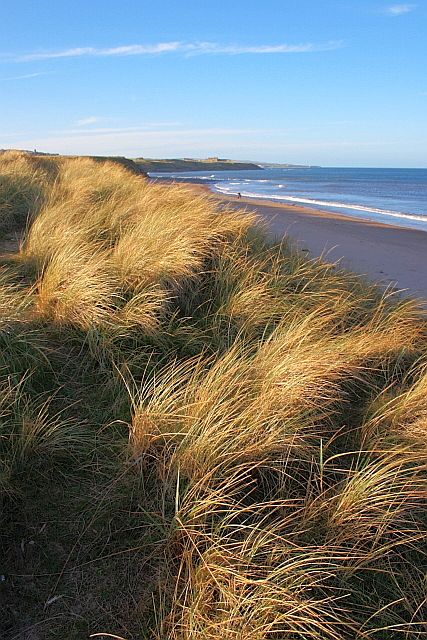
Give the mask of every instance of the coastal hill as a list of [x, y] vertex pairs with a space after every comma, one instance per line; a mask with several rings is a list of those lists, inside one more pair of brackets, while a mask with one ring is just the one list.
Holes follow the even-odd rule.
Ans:
[[198, 171], [249, 170], [261, 170], [271, 168], [311, 168], [307, 165], [298, 165], [286, 163], [273, 163], [233, 160], [215, 157], [211, 157], [204, 159], [185, 158], [169, 159], [136, 158], [132, 160], [145, 172], [165, 172]]
[[[227, 159], [215, 157], [209, 157], [205, 159], [186, 158], [164, 159], [156, 159], [140, 157], [131, 159], [123, 156], [78, 156], [81, 157], [86, 157], [97, 162], [113, 162], [121, 165], [129, 170], [133, 173], [141, 173], [146, 174], [150, 172], [180, 172], [195, 171], [258, 170], [273, 168], [311, 168], [307, 165], [298, 165], [286, 163], [275, 163], [244, 161]], [[18, 153], [24, 153], [32, 156], [59, 157], [59, 154], [47, 152], [15, 149], [0, 149], [0, 154], [11, 152]], [[64, 156], [71, 158], [77, 156]]]
[[246, 162], [236, 161], [215, 157], [211, 157], [206, 159], [178, 158], [179, 159], [163, 159], [135, 158], [134, 161], [144, 172], [158, 172], [203, 171], [210, 170], [214, 171], [231, 170], [261, 170], [261, 166], [252, 162]]
[[[132, 159], [121, 156], [85, 156], [97, 162], [110, 161], [121, 165], [128, 169], [133, 173], [164, 172], [169, 172], [204, 171], [209, 170], [213, 171], [230, 170], [260, 170], [264, 167], [252, 162], [237, 161], [213, 157], [202, 159], [179, 158], [175, 159], [154, 159], [141, 157]], [[46, 152], [15, 149], [0, 149], [0, 154], [11, 152], [18, 153], [23, 153], [32, 156], [58, 157], [58, 154]], [[65, 156], [71, 158], [76, 156]]]

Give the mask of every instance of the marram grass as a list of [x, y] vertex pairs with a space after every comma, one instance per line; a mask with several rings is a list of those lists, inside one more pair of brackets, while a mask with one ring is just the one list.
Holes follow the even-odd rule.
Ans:
[[425, 530], [427, 403], [426, 312], [414, 301], [406, 301], [332, 265], [303, 257], [286, 240], [277, 245], [267, 239], [255, 216], [219, 205], [211, 196], [182, 185], [159, 185], [116, 163], [85, 158], [42, 157], [7, 151], [0, 155], [0, 232], [9, 245], [0, 258], [0, 497], [3, 558], [1, 631], [6, 638], [78, 639], [88, 637], [171, 640], [303, 640], [422, 639], [426, 630]]

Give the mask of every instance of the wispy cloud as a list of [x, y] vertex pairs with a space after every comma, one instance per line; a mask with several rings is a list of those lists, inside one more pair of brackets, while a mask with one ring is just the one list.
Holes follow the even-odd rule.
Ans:
[[417, 4], [394, 4], [385, 8], [384, 11], [387, 15], [395, 17], [398, 16], [409, 13], [413, 11], [417, 8]]
[[92, 56], [95, 57], [118, 56], [141, 55], [153, 55], [170, 52], [179, 51], [182, 44], [178, 42], [168, 42], [164, 43], [159, 43], [151, 45], [133, 45], [108, 48], [83, 47], [73, 48], [51, 52], [36, 52], [16, 57], [17, 61], [26, 61], [65, 58], [86, 57]]
[[270, 54], [293, 53], [307, 53], [334, 50], [343, 47], [343, 41], [328, 41], [330, 42], [319, 44], [311, 43], [307, 43], [292, 45], [287, 44], [269, 45], [255, 45], [251, 46], [243, 45], [223, 45], [216, 43], [208, 42], [186, 45], [188, 54], [226, 54], [230, 55], [253, 54]]
[[11, 81], [28, 79], [46, 75], [49, 73], [45, 72], [37, 72], [35, 73], [27, 74], [15, 76], [7, 77], [0, 78], [0, 81]]
[[[37, 136], [23, 133], [5, 136], [0, 135], [0, 148], [10, 148], [39, 149], [45, 151], [77, 155], [124, 155], [128, 157], [196, 157], [219, 156], [235, 157], [238, 148], [240, 157], [275, 161], [279, 160], [298, 163], [331, 164], [338, 161], [344, 165], [350, 151], [355, 153], [360, 164], [368, 158], [374, 163], [380, 152], [386, 158], [390, 153], [390, 148], [397, 145], [395, 139], [384, 141], [381, 135], [373, 139], [350, 139], [344, 134], [325, 131], [316, 135], [311, 130], [304, 133], [287, 129], [225, 128], [171, 128], [167, 130], [155, 129], [150, 131], [127, 128], [112, 130], [86, 130], [38, 132]], [[411, 141], [413, 147], [420, 150], [420, 157], [425, 145], [423, 139]]]
[[193, 42], [172, 41], [152, 44], [136, 44], [106, 48], [84, 47], [73, 48], [49, 52], [34, 52], [14, 57], [13, 59], [20, 62], [66, 58], [87, 57], [134, 56], [143, 56], [173, 53], [188, 55], [197, 55], [218, 54], [227, 55], [260, 54], [309, 53], [334, 50], [343, 47], [343, 41], [331, 41], [324, 43], [283, 44], [267, 45], [245, 45], [231, 44], [225, 45], [213, 42]]
[[58, 132], [61, 134], [66, 133], [73, 134], [73, 133], [89, 135], [95, 133], [106, 133], [141, 132], [149, 131], [153, 129], [161, 128], [176, 127], [181, 125], [181, 123], [175, 121], [153, 122], [145, 122], [137, 126], [117, 127], [108, 126], [100, 127], [91, 126], [119, 120], [117, 118], [113, 118], [96, 116], [91, 116], [89, 117], [80, 119], [76, 121], [75, 125], [77, 129], [70, 128]]
[[83, 127], [90, 126], [104, 122], [111, 120], [108, 118], [96, 116], [90, 116], [88, 117], [82, 118], [76, 121], [76, 123], [75, 123], [77, 127]]
[[226, 155], [235, 151], [237, 146], [242, 152], [251, 140], [251, 150], [259, 145], [259, 149], [264, 152], [268, 143], [267, 138], [274, 140], [273, 145], [278, 144], [277, 131], [269, 135], [264, 131], [259, 131], [248, 129], [217, 129], [154, 130], [150, 131], [95, 132], [66, 133], [55, 135], [23, 136], [6, 138], [3, 143], [0, 135], [0, 148], [11, 148], [38, 149], [51, 152], [78, 155], [125, 155], [129, 157], [173, 157], [221, 155], [220, 151]]

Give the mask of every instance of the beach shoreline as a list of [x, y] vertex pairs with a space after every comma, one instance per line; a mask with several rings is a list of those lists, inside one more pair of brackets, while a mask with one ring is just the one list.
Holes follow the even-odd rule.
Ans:
[[210, 195], [220, 200], [240, 206], [244, 203], [250, 207], [265, 208], [263, 207], [274, 208], [283, 211], [316, 216], [324, 218], [355, 222], [372, 226], [385, 227], [427, 233], [422, 229], [416, 229], [386, 222], [371, 220], [353, 215], [325, 209], [320, 209], [306, 205], [302, 205], [286, 201], [281, 201], [265, 198], [247, 197], [243, 196], [240, 198], [234, 195], [225, 194], [213, 190], [202, 180], [199, 182], [195, 180], [187, 181], [182, 179], [176, 180], [173, 178], [159, 178], [149, 176], [150, 180], [166, 183], [183, 184]]
[[320, 257], [328, 262], [338, 263], [341, 267], [360, 275], [384, 288], [399, 291], [402, 295], [419, 298], [427, 305], [427, 235], [425, 231], [372, 221], [362, 219], [334, 212], [328, 212], [292, 204], [249, 198], [228, 196], [211, 191], [208, 186], [179, 180], [179, 184], [183, 184], [197, 191], [208, 194], [223, 204], [257, 213], [270, 236], [277, 239], [288, 238], [302, 251], [313, 258]]

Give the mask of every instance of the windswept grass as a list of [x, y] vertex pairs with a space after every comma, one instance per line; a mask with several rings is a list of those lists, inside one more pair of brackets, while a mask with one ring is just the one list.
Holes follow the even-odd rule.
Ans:
[[23, 234], [19, 251], [8, 258], [0, 273], [0, 501], [2, 512], [4, 616], [0, 627], [6, 638], [78, 639], [93, 634], [129, 639], [186, 640], [356, 640], [420, 639], [425, 637], [425, 534], [427, 391], [426, 314], [415, 302], [403, 300], [329, 264], [305, 258], [286, 242], [270, 243], [253, 215], [226, 208], [207, 194], [182, 185], [157, 185], [111, 161], [99, 162], [86, 158], [44, 158], [7, 152], [0, 156], [2, 230]]
[[2, 153], [1, 158], [0, 205], [0, 232], [14, 231], [24, 226], [35, 216], [42, 206], [45, 200], [46, 193], [55, 179], [57, 168], [56, 164], [46, 159], [35, 158], [31, 156], [10, 151]]

